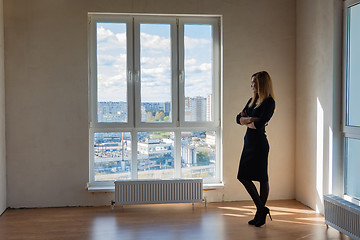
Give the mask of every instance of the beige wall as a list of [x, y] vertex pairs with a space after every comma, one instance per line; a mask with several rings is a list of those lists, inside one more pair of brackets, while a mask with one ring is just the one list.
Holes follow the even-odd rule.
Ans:
[[86, 192], [85, 187], [88, 177], [88, 85], [87, 12], [96, 12], [188, 14], [223, 14], [224, 49], [223, 114], [223, 159], [225, 188], [206, 193], [210, 201], [228, 201], [250, 199], [244, 189], [236, 179], [237, 169], [243, 143], [244, 128], [235, 124], [234, 119], [250, 96], [250, 75], [256, 71], [268, 70], [273, 78], [277, 100], [277, 110], [268, 128], [268, 137], [270, 141], [270, 199], [293, 199], [295, 195], [295, 22], [295, 0], [228, 0], [224, 1], [210, 0], [139, 0], [109, 1], [83, 0], [72, 1], [64, 0], [4, 0], [5, 26], [6, 85], [8, 190], [8, 206], [13, 207], [34, 207], [80, 205], [106, 205], [114, 198], [113, 194], [98, 193], [94, 194]]
[[[332, 193], [342, 193], [341, 186], [342, 177], [338, 174], [341, 170], [341, 138], [340, 134], [341, 78], [341, 0], [302, 0], [296, 2], [297, 25], [296, 30], [296, 153], [296, 199], [323, 213], [323, 194]], [[330, 170], [331, 162], [333, 162], [333, 171]]]
[[0, 216], [7, 207], [7, 203], [6, 198], [7, 198], [6, 187], [6, 165], [5, 142], [5, 95], [4, 64], [4, 32], [3, 9], [3, 2], [4, 1], [0, 0]]

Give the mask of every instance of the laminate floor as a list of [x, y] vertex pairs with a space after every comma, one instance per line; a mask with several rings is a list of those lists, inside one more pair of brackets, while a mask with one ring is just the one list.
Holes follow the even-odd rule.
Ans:
[[323, 216], [294, 200], [269, 201], [267, 205], [270, 209], [273, 221], [267, 218], [267, 224], [259, 228], [246, 224], [252, 218], [255, 211], [253, 204], [247, 201], [237, 202], [209, 203], [207, 207], [202, 204], [172, 204], [127, 206], [123, 208], [117, 207], [113, 210], [109, 207], [79, 207], [57, 208], [23, 209], [8, 209], [0, 218], [0, 240], [25, 240], [29, 239], [52, 240], [73, 240], [167, 240], [243, 240], [260, 239], [288, 240], [297, 239], [306, 240], [310, 239], [317, 240], [331, 239], [336, 240], [340, 239], [349, 240], [350, 238], [325, 225]]

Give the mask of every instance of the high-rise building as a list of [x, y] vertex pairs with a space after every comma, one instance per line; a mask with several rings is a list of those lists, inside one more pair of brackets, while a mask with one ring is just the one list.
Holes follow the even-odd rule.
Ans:
[[212, 99], [213, 101], [212, 97], [212, 94], [208, 94], [206, 100], [206, 121], [210, 121], [214, 120], [212, 118], [213, 112]]
[[206, 121], [206, 98], [199, 96], [193, 98], [187, 97], [185, 99], [185, 120], [188, 121]]
[[185, 100], [185, 121], [189, 121], [193, 120], [191, 118], [191, 102], [190, 97], [186, 97]]
[[186, 140], [182, 140], [181, 149], [182, 164], [189, 167], [190, 166], [196, 165], [197, 163], [196, 147], [193, 145], [189, 143], [190, 142]]
[[145, 106], [142, 105], [141, 108], [141, 122], [146, 122], [146, 110]]
[[206, 98], [199, 96], [196, 97], [191, 99], [191, 105], [192, 121], [205, 121], [206, 119]]

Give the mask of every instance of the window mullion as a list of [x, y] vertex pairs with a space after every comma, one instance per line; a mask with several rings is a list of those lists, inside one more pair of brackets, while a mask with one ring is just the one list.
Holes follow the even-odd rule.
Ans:
[[175, 177], [177, 178], [181, 178], [181, 132], [179, 128], [178, 127], [175, 131], [175, 152], [174, 161], [175, 167], [174, 165], [175, 171]]
[[95, 182], [94, 166], [95, 162], [94, 155], [94, 130], [91, 128], [90, 127], [89, 134], [90, 132], [89, 143], [89, 154], [90, 158], [89, 173], [89, 182], [91, 183]]
[[185, 104], [184, 83], [185, 78], [184, 59], [184, 24], [180, 19], [178, 22], [178, 73], [179, 71], [178, 78], [178, 89], [179, 87], [178, 94], [178, 98], [179, 104], [178, 103], [179, 126], [183, 126], [185, 119]]
[[90, 104], [89, 109], [90, 128], [97, 124], [97, 43], [97, 32], [96, 25], [97, 21], [91, 17], [90, 16], [89, 45], [90, 60], [89, 63], [90, 65], [89, 76], [90, 74], [89, 81], [90, 90], [89, 99]]
[[172, 73], [173, 71], [172, 78], [172, 105], [173, 121], [176, 125], [174, 131], [175, 136], [174, 141], [174, 162], [175, 178], [181, 178], [181, 133], [179, 130], [180, 121], [179, 119], [180, 113], [180, 109], [179, 102], [180, 104], [179, 91], [180, 87], [179, 83], [180, 77], [180, 69], [179, 65], [180, 61], [179, 57], [180, 55], [179, 40], [179, 20], [180, 19], [176, 18], [176, 24], [174, 24], [172, 31], [172, 40], [171, 38], [172, 46]]
[[212, 103], [213, 107], [214, 106], [212, 114], [212, 120], [218, 127], [220, 124], [220, 107], [221, 103], [220, 99], [221, 93], [221, 84], [220, 86], [221, 81], [218, 79], [221, 79], [221, 65], [220, 56], [221, 52], [220, 45], [221, 39], [220, 30], [219, 32], [221, 22], [219, 21], [215, 21], [217, 22], [213, 24], [213, 57], [213, 90], [212, 95], [213, 93], [213, 98], [211, 99]]
[[134, 17], [133, 24], [133, 29], [134, 33], [133, 34], [133, 40], [134, 46], [133, 44], [134, 60], [134, 126], [135, 128], [139, 127], [141, 120], [141, 104], [140, 93], [141, 95], [140, 88], [140, 36], [140, 23]]
[[135, 89], [134, 68], [135, 64], [134, 47], [134, 21], [132, 17], [128, 22], [127, 33], [127, 60], [128, 86], [128, 124], [132, 129], [135, 125]]
[[177, 66], [178, 70], [177, 79], [177, 84], [178, 88], [177, 93], [178, 114], [177, 118], [176, 141], [175, 140], [176, 145], [176, 151], [175, 168], [177, 176], [181, 178], [182, 177], [182, 173], [181, 169], [182, 165], [182, 155], [181, 128], [185, 119], [184, 112], [185, 114], [184, 107], [184, 81], [185, 77], [184, 73], [184, 26], [181, 19], [177, 18], [177, 47], [178, 61]]
[[131, 69], [132, 77], [131, 81], [132, 91], [132, 124], [133, 128], [131, 131], [131, 179], [138, 179], [137, 166], [137, 132], [135, 129], [136, 125], [137, 111], [136, 113], [137, 105], [138, 103], [136, 98], [137, 92], [137, 84], [138, 78], [136, 70], [137, 63], [139, 60], [139, 56], [138, 51], [136, 51], [137, 44], [138, 39], [137, 39], [136, 35], [138, 35], [136, 31], [137, 29], [135, 26], [135, 21], [134, 17], [132, 17], [131, 22], [131, 34], [132, 38], [131, 55], [131, 61], [132, 65], [130, 69]]
[[138, 177], [137, 161], [138, 162], [137, 156], [138, 140], [137, 135], [138, 135], [136, 130], [134, 128], [131, 132], [131, 157], [132, 155], [131, 162], [131, 179], [137, 179]]

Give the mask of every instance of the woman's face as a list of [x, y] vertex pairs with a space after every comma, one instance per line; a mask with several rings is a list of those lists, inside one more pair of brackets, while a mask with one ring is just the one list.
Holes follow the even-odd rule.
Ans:
[[254, 93], [258, 93], [258, 88], [257, 83], [254, 77], [252, 77], [251, 82], [251, 87]]

